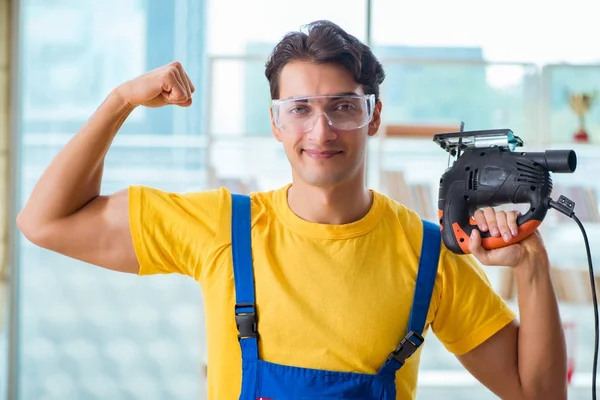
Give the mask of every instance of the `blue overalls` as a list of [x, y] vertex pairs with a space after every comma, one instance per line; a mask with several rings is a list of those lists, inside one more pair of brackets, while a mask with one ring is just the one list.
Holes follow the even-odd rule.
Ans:
[[251, 200], [247, 195], [232, 194], [232, 250], [236, 298], [235, 315], [242, 358], [242, 384], [240, 400], [330, 400], [334, 399], [389, 400], [396, 400], [395, 374], [424, 341], [422, 337], [436, 276], [441, 242], [441, 236], [439, 225], [423, 220], [424, 228], [421, 256], [411, 312], [406, 336], [390, 355], [376, 374], [342, 372], [304, 368], [271, 363], [260, 359], [258, 351], [258, 320], [256, 311], [251, 243]]

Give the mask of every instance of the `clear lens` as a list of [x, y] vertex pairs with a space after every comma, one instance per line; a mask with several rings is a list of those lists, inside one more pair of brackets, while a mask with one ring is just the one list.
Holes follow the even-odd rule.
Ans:
[[273, 101], [272, 107], [274, 122], [279, 129], [290, 132], [301, 133], [310, 131], [315, 125], [319, 117], [323, 116], [329, 125], [338, 130], [352, 130], [360, 128], [368, 124], [371, 120], [375, 103], [375, 95], [352, 95], [318, 96], [295, 98]]

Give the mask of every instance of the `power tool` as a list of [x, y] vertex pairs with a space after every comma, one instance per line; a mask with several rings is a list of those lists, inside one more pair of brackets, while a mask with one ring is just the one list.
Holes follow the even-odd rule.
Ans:
[[482, 246], [488, 250], [507, 246], [519, 242], [534, 232], [542, 222], [551, 206], [552, 179], [549, 172], [566, 173], [573, 173], [577, 165], [577, 158], [574, 150], [547, 150], [543, 152], [515, 152], [516, 147], [523, 146], [523, 141], [509, 129], [497, 129], [493, 130], [465, 131], [435, 134], [433, 140], [457, 159], [445, 172], [440, 179], [438, 202], [438, 213], [444, 242], [447, 248], [456, 254], [469, 254], [469, 238], [472, 230], [477, 228], [473, 216], [474, 211], [487, 207], [494, 207], [510, 203], [518, 204], [529, 203], [529, 210], [517, 219], [519, 229], [517, 235], [507, 242], [501, 237], [492, 237], [489, 232], [481, 232]]
[[582, 231], [587, 257], [595, 322], [595, 337], [592, 376], [592, 399], [596, 400], [596, 382], [600, 336], [599, 329], [600, 322], [592, 257], [588, 238], [582, 223], [574, 212], [575, 203], [570, 199], [562, 195], [556, 201], [552, 199], [552, 181], [550, 173], [573, 173], [577, 166], [577, 158], [574, 150], [548, 150], [541, 152], [528, 152], [516, 151], [517, 147], [523, 147], [523, 141], [509, 129], [501, 129], [470, 131], [464, 131], [464, 122], [459, 132], [441, 133], [434, 135], [433, 140], [456, 159], [444, 172], [439, 183], [438, 212], [440, 226], [444, 243], [449, 250], [457, 254], [469, 254], [469, 238], [473, 229], [479, 229], [472, 215], [478, 209], [509, 204], [528, 204], [529, 208], [524, 214], [517, 217], [518, 233], [509, 243], [500, 237], [492, 237], [489, 232], [481, 232], [482, 247], [488, 250], [504, 247], [521, 241], [532, 234], [541, 224], [549, 209], [553, 208], [573, 219]]

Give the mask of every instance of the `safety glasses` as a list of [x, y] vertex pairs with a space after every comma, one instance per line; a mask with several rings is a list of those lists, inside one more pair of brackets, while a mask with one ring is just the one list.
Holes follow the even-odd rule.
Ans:
[[375, 94], [365, 95], [343, 95], [328, 95], [304, 97], [298, 97], [280, 100], [273, 100], [271, 108], [275, 125], [281, 130], [293, 133], [304, 133], [312, 130], [320, 117], [324, 117], [328, 125], [338, 130], [354, 130], [362, 127], [371, 122], [375, 103]]

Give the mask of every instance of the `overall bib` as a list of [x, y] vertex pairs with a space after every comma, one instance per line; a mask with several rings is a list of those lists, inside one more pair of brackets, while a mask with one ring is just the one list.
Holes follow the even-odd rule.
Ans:
[[238, 194], [232, 194], [232, 251], [236, 300], [235, 315], [242, 358], [242, 384], [240, 400], [330, 400], [334, 399], [389, 400], [396, 400], [395, 372], [403, 366], [405, 362], [424, 342], [422, 335], [425, 325], [437, 271], [441, 242], [441, 232], [437, 224], [423, 220], [424, 230], [421, 255], [410, 317], [406, 336], [390, 355], [376, 374], [345, 372], [312, 369], [271, 363], [260, 359], [258, 349], [258, 320], [256, 312], [255, 293], [251, 244], [251, 206], [250, 197]]

